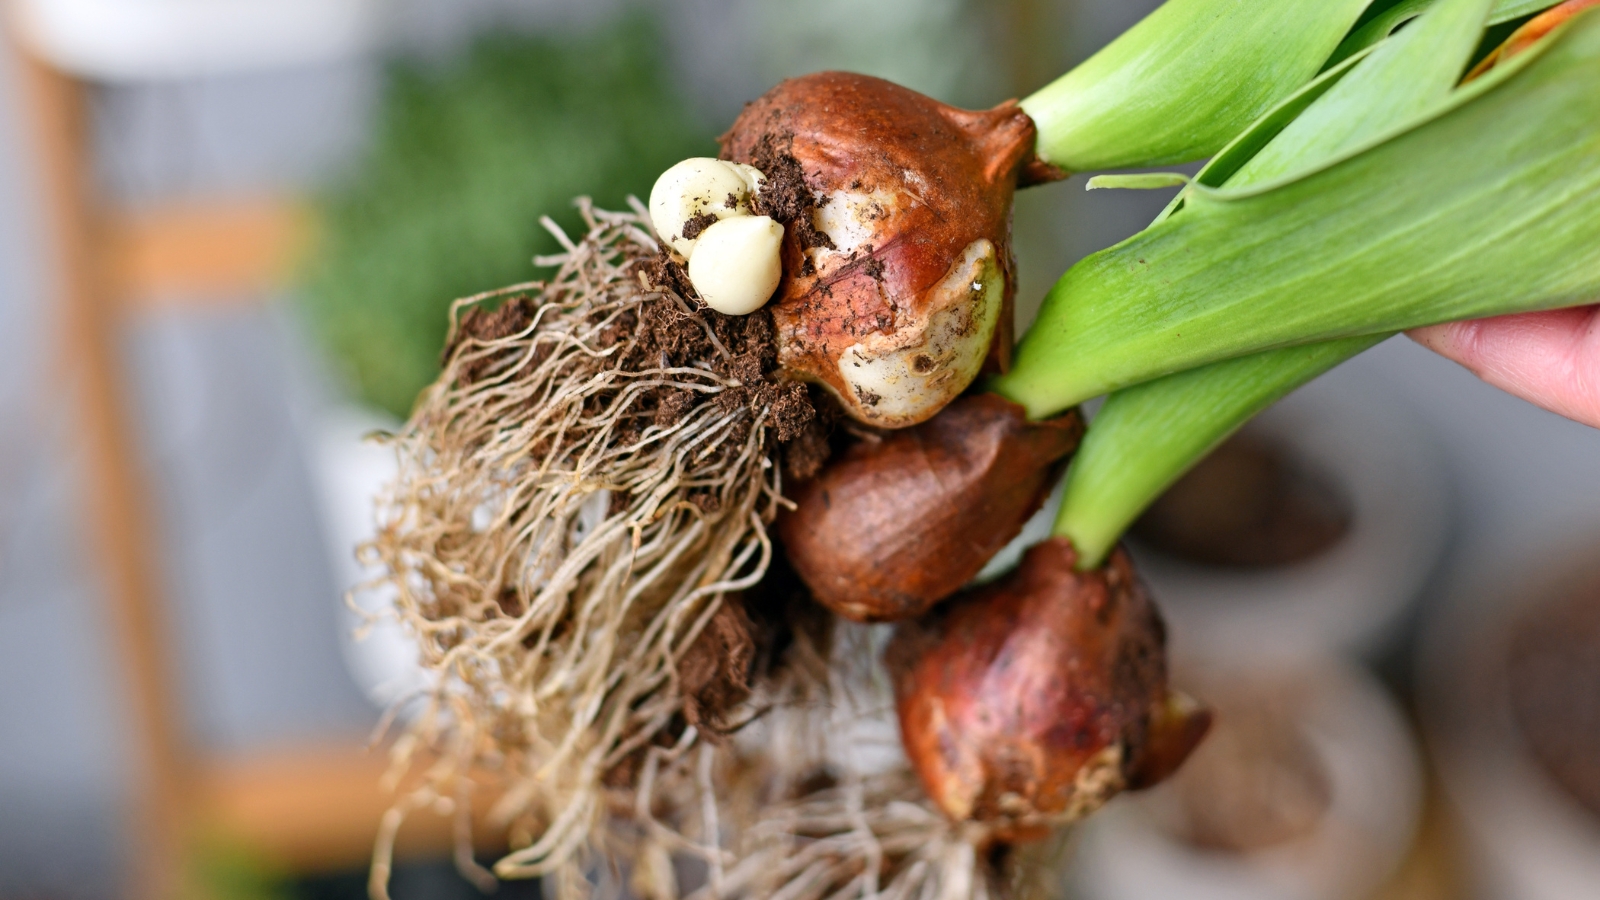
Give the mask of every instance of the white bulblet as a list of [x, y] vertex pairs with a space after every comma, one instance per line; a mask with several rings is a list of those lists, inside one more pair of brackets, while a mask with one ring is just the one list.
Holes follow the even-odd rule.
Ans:
[[[652, 189], [649, 202], [651, 220], [659, 236], [685, 258], [692, 256], [698, 239], [684, 236], [687, 226], [696, 217], [709, 214], [720, 220], [750, 214], [749, 200], [760, 173], [752, 168], [709, 158], [690, 158], [675, 164], [659, 177]], [[749, 168], [755, 177], [742, 170]]]
[[765, 174], [753, 166], [742, 163], [727, 163], [739, 172], [749, 189], [751, 196], [758, 194], [765, 179]]
[[780, 250], [784, 232], [780, 224], [767, 216], [739, 216], [724, 219], [709, 226], [701, 233], [688, 265], [688, 275], [697, 293], [713, 310], [728, 315], [743, 315], [756, 311], [766, 304], [778, 286], [782, 273]]

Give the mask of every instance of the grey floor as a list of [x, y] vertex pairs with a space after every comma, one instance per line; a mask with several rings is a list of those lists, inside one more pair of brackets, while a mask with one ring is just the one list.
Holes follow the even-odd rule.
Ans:
[[[377, 715], [346, 674], [339, 648], [340, 619], [332, 557], [317, 512], [309, 449], [318, 418], [339, 394], [305, 340], [285, 297], [203, 311], [142, 316], [122, 335], [127, 391], [140, 423], [139, 446], [127, 448], [144, 466], [157, 496], [161, 576], [169, 600], [189, 730], [205, 747], [242, 751], [305, 738], [361, 735]], [[33, 162], [24, 139], [13, 59], [0, 57], [0, 648], [0, 896], [101, 897], [116, 893], [115, 814], [124, 775], [125, 723], [96, 578], [84, 545], [78, 454], [56, 360]], [[1500, 394], [1400, 338], [1349, 364], [1350, 385], [1384, 383], [1434, 434], [1455, 491], [1454, 539], [1448, 562], [1423, 601], [1438, 616], [1467, 589], [1504, 580], [1549, 546], [1600, 541], [1600, 435]], [[128, 86], [100, 91], [96, 109], [103, 183], [126, 202], [139, 203], [183, 194], [313, 184], [347, 164], [359, 146], [375, 78], [370, 60], [179, 85]], [[1166, 198], [1108, 191], [1086, 194], [1075, 179], [1026, 194], [1019, 203], [1024, 296], [1037, 296], [1066, 263], [1141, 227]], [[733, 74], [685, 64], [682, 76], [710, 118], [722, 117], [778, 74], [750, 62]], [[1081, 58], [1151, 5], [1101, 0], [1060, 21], [1062, 62]], [[403, 23], [416, 40], [441, 48], [469, 31], [473, 16], [437, 4], [413, 3]], [[689, 0], [669, 6], [683, 31], [724, 18], [722, 0]], [[561, 27], [595, 14], [593, 5], [529, 5], [528, 21]], [[800, 54], [765, 64], [809, 70], [817, 57]], [[909, 67], [907, 81], [934, 70]]]

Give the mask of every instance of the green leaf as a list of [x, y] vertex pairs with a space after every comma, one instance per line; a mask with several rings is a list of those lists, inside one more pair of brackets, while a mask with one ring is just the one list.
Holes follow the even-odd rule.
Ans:
[[[1356, 53], [1375, 45], [1391, 35], [1400, 27], [1418, 16], [1432, 4], [1435, 0], [1402, 0], [1362, 25], [1341, 43], [1332, 56], [1330, 63], [1337, 63]], [[1488, 20], [1490, 25], [1503, 23], [1554, 6], [1560, 0], [1498, 0], [1493, 6]]]
[[1099, 175], [1089, 178], [1085, 186], [1086, 190], [1107, 189], [1156, 189], [1187, 185], [1190, 180], [1188, 175], [1175, 172], [1158, 172], [1154, 173]]
[[[1097, 566], [1136, 517], [1179, 477], [1253, 416], [1309, 380], [1390, 336], [1380, 334], [1271, 350], [1214, 363], [1114, 392], [1097, 414], [1069, 474], [1055, 532], [1071, 539], [1085, 566]], [[1280, 131], [1256, 157], [1231, 167], [1238, 170], [1227, 185], [1238, 187], [1303, 170], [1440, 104], [1449, 96], [1480, 38], [1491, 0], [1443, 0], [1410, 29], [1372, 50], [1365, 50], [1318, 81], [1325, 82], [1336, 72], [1350, 72], [1333, 78], [1288, 126], [1281, 125], [1282, 109], [1267, 114], [1272, 126], [1255, 125], [1246, 133], [1263, 134], [1268, 126]]]
[[1042, 417], [1108, 391], [1223, 359], [1311, 341], [1386, 332], [1455, 319], [1582, 304], [1600, 297], [1600, 95], [1600, 15], [1585, 12], [1538, 46], [1462, 89], [1442, 109], [1356, 148], [1319, 169], [1245, 189], [1190, 187], [1184, 210], [1109, 250], [1085, 259], [1059, 280], [1019, 350], [1013, 371], [997, 380], [995, 387]]
[[1374, 49], [1371, 55], [1280, 133], [1229, 180], [1228, 187], [1241, 187], [1265, 182], [1319, 165], [1391, 128], [1401, 125], [1438, 105], [1458, 83], [1482, 34], [1492, 0], [1442, 0], [1410, 28]]
[[[1267, 112], [1209, 160], [1190, 182], [1196, 184], [1217, 187], [1222, 185], [1317, 100], [1337, 83], [1372, 51], [1368, 48], [1318, 76]], [[1159, 222], [1183, 207], [1187, 191], [1179, 193], [1155, 221]]]
[[1165, 165], [1199, 159], [1213, 154], [1249, 123], [1315, 76], [1370, 0], [1171, 0], [1078, 67], [1021, 102], [1039, 128], [1038, 151], [1043, 160], [1072, 171]]
[[1498, 24], [1545, 10], [1558, 4], [1561, 0], [1497, 0], [1490, 15], [1489, 24]]

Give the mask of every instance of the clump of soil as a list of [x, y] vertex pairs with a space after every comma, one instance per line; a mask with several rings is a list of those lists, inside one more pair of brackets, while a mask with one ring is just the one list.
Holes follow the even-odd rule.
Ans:
[[723, 717], [751, 695], [752, 665], [756, 651], [754, 627], [739, 597], [727, 597], [679, 663], [685, 718], [688, 724], [696, 726], [714, 740], [727, 733], [731, 725]]
[[[623, 367], [702, 366], [741, 384], [709, 398], [687, 392], [655, 397], [657, 424], [671, 424], [703, 402], [713, 403], [730, 413], [742, 406], [754, 411], [767, 410], [767, 424], [779, 446], [786, 477], [795, 481], [813, 477], [829, 456], [828, 436], [836, 416], [835, 407], [824, 392], [779, 375], [777, 340], [770, 311], [763, 309], [741, 317], [721, 314], [699, 302], [680, 264], [664, 252], [648, 263], [646, 279], [669, 293], [643, 304], [635, 320], [642, 336], [629, 357], [619, 361]], [[651, 401], [648, 397], [641, 402], [647, 407]]]
[[1513, 627], [1506, 663], [1513, 717], [1539, 767], [1573, 799], [1593, 813], [1600, 816], [1600, 580], [1594, 580], [1530, 612]]
[[767, 177], [752, 202], [752, 209], [756, 214], [768, 216], [783, 225], [787, 233], [796, 235], [802, 250], [818, 247], [834, 249], [835, 245], [829, 236], [815, 227], [813, 214], [818, 205], [817, 197], [806, 183], [802, 165], [792, 152], [793, 134], [763, 134], [756, 146], [751, 163]]
[[[472, 338], [484, 342], [496, 341], [520, 333], [532, 323], [536, 309], [536, 302], [525, 294], [509, 298], [493, 311], [478, 307], [471, 307], [464, 312], [455, 333], [441, 352], [440, 366], [446, 365], [466, 338]], [[470, 361], [463, 366], [459, 377], [465, 384], [480, 381], [504, 360], [491, 356], [485, 356]]]
[[1149, 548], [1185, 561], [1202, 565], [1238, 568], [1283, 566], [1314, 557], [1341, 541], [1353, 523], [1350, 503], [1328, 476], [1302, 461], [1283, 443], [1245, 431], [1225, 442], [1173, 485], [1132, 527], [1131, 534]]

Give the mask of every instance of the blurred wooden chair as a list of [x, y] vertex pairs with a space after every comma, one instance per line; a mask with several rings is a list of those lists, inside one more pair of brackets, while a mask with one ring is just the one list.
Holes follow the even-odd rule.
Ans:
[[[359, 746], [307, 746], [246, 758], [205, 758], [187, 740], [171, 661], [177, 657], [156, 563], [159, 532], [131, 424], [133, 413], [118, 341], [122, 324], [159, 304], [219, 303], [216, 298], [260, 297], [285, 280], [310, 231], [310, 217], [296, 198], [275, 196], [194, 201], [136, 211], [123, 210], [95, 191], [87, 99], [96, 84], [201, 77], [222, 72], [302, 64], [354, 54], [373, 33], [373, 0], [12, 0], [6, 25], [22, 70], [27, 125], [48, 225], [54, 308], [84, 456], [84, 515], [107, 602], [121, 704], [130, 711], [129, 807], [125, 821], [126, 895], [141, 900], [164, 900], [196, 894], [188, 876], [196, 835], [213, 833], [275, 868], [298, 872], [361, 866], [370, 854], [380, 817], [391, 801], [378, 787], [386, 759]], [[430, 851], [449, 847], [449, 826], [443, 819], [421, 817], [403, 833], [402, 850]]]

